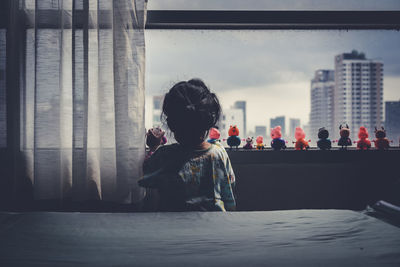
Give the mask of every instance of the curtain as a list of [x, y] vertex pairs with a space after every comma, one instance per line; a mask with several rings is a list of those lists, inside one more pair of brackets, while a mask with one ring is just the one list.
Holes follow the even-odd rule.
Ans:
[[[144, 82], [145, 60], [144, 28], [146, 17], [146, 0], [21, 0], [8, 2], [9, 15], [6, 39], [8, 46], [15, 45], [7, 49], [7, 73], [7, 92], [11, 92], [6, 104], [13, 107], [7, 107], [6, 112], [8, 118], [6, 138], [10, 158], [15, 158], [12, 187], [17, 192], [25, 192], [30, 186], [34, 199], [67, 199], [75, 201], [82, 201], [91, 199], [130, 203], [139, 201], [144, 193], [137, 185], [145, 152], [144, 137]], [[13, 91], [18, 86], [18, 92]]]

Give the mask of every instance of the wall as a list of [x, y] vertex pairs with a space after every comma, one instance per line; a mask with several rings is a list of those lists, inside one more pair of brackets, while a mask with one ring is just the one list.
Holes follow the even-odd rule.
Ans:
[[366, 151], [349, 150], [345, 151], [338, 150], [324, 151], [317, 150], [301, 151], [288, 150], [284, 151], [274, 151], [270, 150], [258, 151], [228, 150], [237, 179], [236, 192], [238, 210], [270, 210], [293, 209], [350, 209], [361, 210], [381, 199], [400, 205], [400, 174], [399, 170], [400, 150], [378, 151], [374, 150]]

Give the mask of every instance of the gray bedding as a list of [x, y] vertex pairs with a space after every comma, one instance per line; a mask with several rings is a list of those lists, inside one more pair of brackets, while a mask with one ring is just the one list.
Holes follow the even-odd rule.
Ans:
[[104, 266], [286, 266], [400, 266], [400, 229], [362, 213], [344, 210], [298, 210], [288, 211], [217, 213], [83, 213], [49, 213], [45, 212], [27, 213], [0, 213], [0, 266], [76, 266], [81, 265]]

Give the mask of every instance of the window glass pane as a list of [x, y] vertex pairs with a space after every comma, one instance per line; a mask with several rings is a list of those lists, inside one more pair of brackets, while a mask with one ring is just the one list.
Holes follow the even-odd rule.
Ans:
[[[243, 138], [247, 135], [255, 136], [266, 129], [268, 142], [271, 126], [282, 125], [290, 146], [294, 140], [294, 129], [298, 126], [303, 127], [307, 134], [307, 139], [312, 139], [312, 146], [316, 145], [318, 128], [323, 127], [331, 129], [331, 139], [339, 138], [338, 123], [351, 123], [353, 138], [356, 138], [359, 126], [366, 125], [370, 132], [370, 139], [374, 138], [373, 127], [384, 125], [385, 114], [385, 101], [400, 101], [400, 91], [397, 86], [400, 82], [400, 52], [398, 48], [400, 41], [400, 33], [396, 31], [380, 31], [376, 30], [330, 31], [295, 30], [279, 31], [270, 30], [254, 31], [231, 31], [147, 30], [146, 35], [146, 128], [151, 127], [159, 122], [154, 118], [161, 113], [156, 100], [168, 90], [175, 82], [196, 77], [203, 79], [219, 97], [226, 115], [221, 124], [227, 127], [234, 123], [246, 128], [247, 134], [242, 128]], [[400, 132], [391, 132], [391, 138], [397, 142]], [[341, 104], [335, 108], [338, 114], [325, 110], [334, 110], [336, 102]], [[340, 86], [335, 97], [333, 90], [336, 86]], [[225, 128], [221, 134], [225, 137], [228, 133]], [[335, 78], [335, 70], [341, 78]], [[238, 109], [244, 111], [242, 115], [238, 113]], [[341, 61], [336, 57], [343, 55]]]
[[400, 2], [397, 0], [338, 0], [334, 1], [330, 0], [283, 0], [279, 1], [273, 0], [248, 0], [244, 1], [240, 0], [193, 0], [189, 1], [181, 0], [153, 0], [148, 2], [148, 10], [155, 10], [400, 10]]

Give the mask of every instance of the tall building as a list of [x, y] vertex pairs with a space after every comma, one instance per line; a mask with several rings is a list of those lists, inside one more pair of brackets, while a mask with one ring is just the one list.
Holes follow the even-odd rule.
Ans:
[[246, 105], [246, 101], [236, 101], [233, 107], [236, 109], [241, 109], [243, 112], [243, 118], [244, 116], [243, 125], [243, 136], [247, 135], [247, 128]]
[[294, 136], [295, 130], [296, 127], [300, 127], [301, 126], [300, 121], [300, 119], [292, 118], [290, 118], [289, 121], [289, 132], [286, 134], [289, 136]]
[[161, 117], [162, 107], [164, 95], [159, 95], [161, 96], [153, 96], [153, 110], [152, 114], [153, 118], [152, 120], [153, 122], [153, 126], [161, 126], [160, 115]]
[[309, 137], [314, 141], [317, 137], [318, 129], [324, 127], [332, 134], [332, 130], [335, 128], [333, 124], [334, 110], [334, 98], [333, 96], [335, 87], [334, 72], [333, 70], [317, 70], [314, 77], [311, 81], [311, 108], [309, 124], [309, 131], [311, 135]]
[[228, 131], [230, 127], [235, 125], [238, 127], [239, 131], [239, 135], [241, 138], [245, 138], [245, 135], [243, 131], [244, 121], [244, 117], [243, 110], [241, 109], [235, 109], [231, 108], [233, 109], [225, 109], [223, 110], [221, 118], [218, 124], [219, 129], [221, 134], [221, 138], [225, 139], [226, 138], [228, 137]]
[[[343, 53], [335, 57], [335, 78], [334, 101], [334, 130], [342, 123], [346, 123], [350, 126], [352, 140], [356, 137], [360, 126], [364, 126], [371, 131], [374, 127], [382, 125], [383, 115], [383, 62], [376, 60], [367, 59], [364, 53], [359, 53], [354, 50], [350, 53]], [[334, 136], [338, 138], [338, 131], [336, 131]]]
[[391, 141], [392, 139], [395, 144], [399, 141], [400, 135], [400, 101], [389, 101], [385, 102], [385, 127], [387, 135], [387, 136]]
[[271, 118], [270, 121], [270, 127], [271, 129], [279, 125], [281, 126], [281, 131], [283, 136], [286, 136], [285, 125], [285, 116], [277, 116], [279, 117]]
[[265, 139], [267, 136], [267, 127], [265, 126], [255, 126], [255, 137], [254, 135], [255, 139], [257, 136], [263, 136]]

